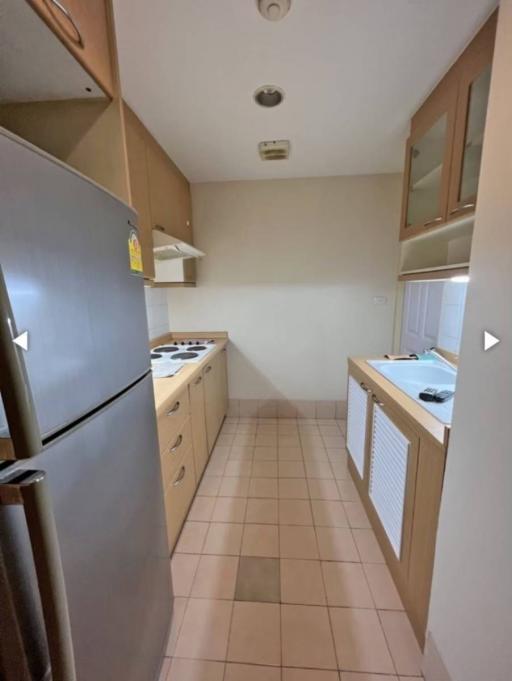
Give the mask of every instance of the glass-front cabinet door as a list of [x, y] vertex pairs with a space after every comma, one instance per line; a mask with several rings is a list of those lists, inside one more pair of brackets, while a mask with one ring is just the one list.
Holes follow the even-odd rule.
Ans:
[[417, 124], [412, 130], [406, 149], [404, 200], [402, 212], [402, 220], [401, 239], [406, 238], [424, 230], [440, 224], [446, 221], [454, 125], [456, 116], [456, 91], [451, 80], [447, 83], [443, 82], [432, 94], [422, 108], [420, 118]]
[[457, 106], [457, 116], [453, 146], [453, 157], [448, 212], [448, 219], [453, 220], [475, 210], [481, 161], [488, 101], [496, 30], [496, 14], [493, 14], [461, 58], [459, 82], [459, 96]]
[[465, 55], [460, 67], [459, 91], [449, 200], [449, 219], [453, 219], [475, 210], [477, 195], [490, 86], [495, 32], [495, 16], [489, 20]]

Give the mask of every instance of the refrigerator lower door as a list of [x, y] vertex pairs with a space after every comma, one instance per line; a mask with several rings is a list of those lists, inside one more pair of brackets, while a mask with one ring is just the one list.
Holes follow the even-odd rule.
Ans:
[[[137, 271], [134, 223], [137, 217], [129, 207], [78, 174], [0, 128], [0, 262], [12, 316], [9, 322], [17, 334], [28, 331], [28, 349], [14, 348], [25, 365], [42, 440], [71, 425], [136, 381], [149, 370], [150, 362], [142, 272]], [[0, 302], [0, 316], [7, 317], [6, 305]]]
[[[167, 640], [172, 608], [172, 592], [153, 398], [152, 380], [149, 374], [124, 394], [50, 446], [42, 453], [19, 467], [44, 470], [51, 495], [64, 573], [77, 677], [78, 681], [157, 681]], [[28, 668], [41, 670], [41, 642], [37, 633], [44, 630], [41, 617], [41, 604], [34, 596], [37, 592], [26, 523], [19, 508], [1, 508], [0, 545], [10, 583], [32, 586], [17, 595], [18, 628], [24, 641]]]

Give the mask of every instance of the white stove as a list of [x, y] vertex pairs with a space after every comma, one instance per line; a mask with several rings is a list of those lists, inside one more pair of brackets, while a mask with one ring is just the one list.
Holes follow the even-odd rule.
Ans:
[[151, 363], [154, 377], [166, 377], [175, 375], [184, 364], [200, 362], [215, 346], [215, 339], [201, 339], [191, 338], [189, 339], [178, 340], [153, 348], [151, 352]]

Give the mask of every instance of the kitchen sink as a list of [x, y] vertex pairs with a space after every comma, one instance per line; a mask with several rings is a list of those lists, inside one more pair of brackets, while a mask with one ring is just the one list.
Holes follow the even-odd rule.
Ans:
[[427, 360], [368, 360], [368, 364], [442, 422], [446, 424], [451, 424], [453, 408], [453, 398], [444, 403], [425, 402], [419, 399], [419, 393], [428, 387], [438, 390], [448, 390], [455, 391], [457, 375], [457, 370], [441, 360], [429, 359]]

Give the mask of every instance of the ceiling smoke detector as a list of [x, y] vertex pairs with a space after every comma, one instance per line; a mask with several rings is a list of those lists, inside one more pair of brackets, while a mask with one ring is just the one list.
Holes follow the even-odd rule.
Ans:
[[284, 92], [278, 87], [271, 85], [266, 85], [257, 89], [254, 94], [254, 98], [257, 104], [263, 107], [270, 108], [274, 107], [280, 104], [284, 97]]
[[290, 146], [289, 140], [275, 140], [273, 141], [263, 141], [258, 144], [258, 148], [260, 157], [263, 161], [280, 160], [286, 160], [289, 158]]
[[289, 12], [291, 4], [291, 0], [258, 0], [258, 7], [261, 14], [264, 18], [270, 21], [278, 21], [284, 18]]

